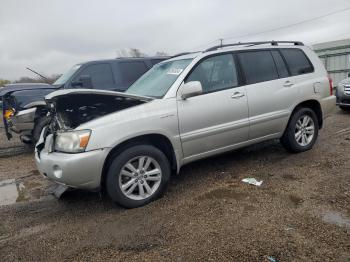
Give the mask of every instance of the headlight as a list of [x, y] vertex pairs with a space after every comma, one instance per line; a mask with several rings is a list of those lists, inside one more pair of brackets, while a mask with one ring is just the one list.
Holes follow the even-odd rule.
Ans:
[[91, 133], [91, 130], [80, 130], [76, 131], [73, 131], [57, 133], [55, 140], [55, 150], [58, 151], [69, 153], [75, 153], [84, 152], [88, 144]]

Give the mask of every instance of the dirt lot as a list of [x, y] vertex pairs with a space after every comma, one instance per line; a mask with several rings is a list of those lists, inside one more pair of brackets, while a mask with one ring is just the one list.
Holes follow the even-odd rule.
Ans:
[[[213, 260], [236, 261], [268, 261], [268, 255], [280, 261], [350, 261], [350, 115], [335, 109], [334, 115], [327, 119], [314, 150], [300, 154], [288, 154], [276, 140], [191, 164], [182, 169], [180, 175], [173, 177], [165, 196], [159, 200], [145, 207], [128, 210], [119, 207], [100, 194], [75, 191], [67, 193], [59, 200], [50, 195], [53, 186], [37, 173], [30, 151], [17, 142], [6, 142], [0, 127], [0, 180], [8, 179], [0, 185], [0, 244], [0, 261], [97, 261], [101, 260], [124, 261], [194, 261]], [[264, 182], [261, 187], [243, 184], [241, 178], [254, 177]], [[12, 187], [19, 196], [5, 200], [4, 192]], [[17, 203], [4, 206], [5, 201]]]

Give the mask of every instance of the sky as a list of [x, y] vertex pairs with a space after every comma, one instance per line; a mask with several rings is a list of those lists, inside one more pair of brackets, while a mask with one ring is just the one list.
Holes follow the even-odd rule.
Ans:
[[[310, 45], [326, 41], [350, 38], [350, 4], [350, 0], [296, 0], [292, 1], [270, 0], [231, 1], [227, 0], [129, 0], [125, 1], [111, 0], [0, 0], [0, 79], [14, 80], [24, 76], [35, 76], [25, 68], [29, 67], [45, 75], [62, 74], [75, 64], [91, 60], [115, 58], [121, 49], [136, 48], [149, 55], [153, 55], [158, 51], [174, 54], [187, 51], [197, 51], [218, 44], [220, 38], [224, 38], [224, 43], [243, 41], [280, 40], [298, 40]], [[341, 12], [335, 12], [349, 8]], [[309, 22], [299, 23], [306, 20]]]

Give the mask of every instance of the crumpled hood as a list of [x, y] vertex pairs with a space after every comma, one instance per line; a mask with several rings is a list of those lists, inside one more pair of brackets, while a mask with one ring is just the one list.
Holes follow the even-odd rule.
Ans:
[[41, 83], [20, 83], [16, 84], [9, 84], [2, 88], [0, 88], [0, 97], [1, 97], [11, 92], [19, 91], [22, 90], [41, 89], [56, 88], [55, 86], [47, 84]]
[[143, 96], [134, 95], [121, 92], [103, 90], [91, 89], [63, 89], [51, 93], [46, 96], [45, 95], [45, 100], [48, 101], [52, 101], [56, 100], [60, 97], [64, 96], [81, 94], [82, 95], [101, 95], [112, 96], [116, 96], [135, 99], [143, 101], [149, 101], [154, 99], [154, 98]]
[[47, 104], [52, 117], [54, 130], [62, 129], [64, 130], [73, 129], [82, 124], [100, 117], [146, 103], [151, 101], [154, 99], [148, 97], [132, 95], [119, 92], [88, 89], [68, 89], [66, 90], [61, 90], [50, 93], [44, 98]]

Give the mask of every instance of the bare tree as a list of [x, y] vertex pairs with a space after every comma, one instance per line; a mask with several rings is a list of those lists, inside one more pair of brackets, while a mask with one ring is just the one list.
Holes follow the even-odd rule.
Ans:
[[136, 48], [125, 48], [127, 49], [123, 49], [117, 50], [117, 57], [123, 58], [130, 57], [145, 57], [149, 56], [138, 49]]
[[4, 86], [11, 83], [9, 80], [1, 79], [0, 80], [0, 87]]
[[157, 51], [155, 55], [156, 56], [169, 56], [169, 54], [163, 51]]

